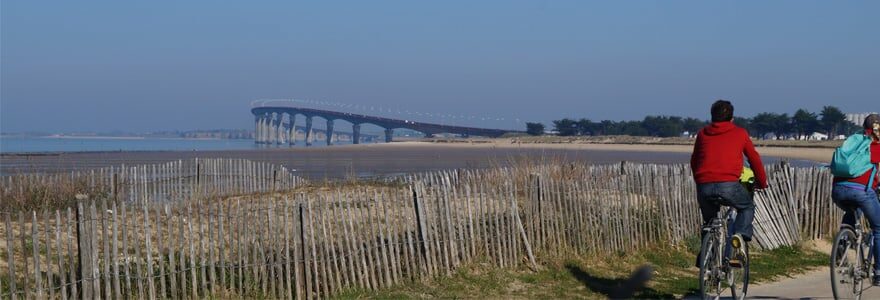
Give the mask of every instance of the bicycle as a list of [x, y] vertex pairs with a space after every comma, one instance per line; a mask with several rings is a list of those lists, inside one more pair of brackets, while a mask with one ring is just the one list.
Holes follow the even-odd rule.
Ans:
[[730, 227], [736, 214], [735, 210], [729, 207], [719, 210], [718, 216], [712, 219], [709, 225], [702, 227], [706, 233], [701, 244], [700, 259], [700, 292], [703, 299], [719, 299], [726, 290], [730, 288], [732, 299], [745, 299], [748, 287], [749, 275], [749, 255], [748, 244], [741, 245], [743, 252], [742, 266], [738, 268], [731, 267], [727, 259], [732, 249], [728, 244]]
[[[870, 278], [874, 270], [872, 252], [873, 239], [871, 233], [862, 231], [861, 221], [857, 221], [854, 226], [844, 225], [836, 235], [832, 247], [832, 253], [830, 265], [830, 275], [834, 299], [860, 299], [865, 279]], [[856, 220], [862, 220], [861, 211], [856, 207], [847, 208], [856, 214]]]

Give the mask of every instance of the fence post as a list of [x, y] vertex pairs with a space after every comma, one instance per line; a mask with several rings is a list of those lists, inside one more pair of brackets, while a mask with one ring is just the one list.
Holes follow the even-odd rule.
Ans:
[[544, 237], [543, 212], [542, 199], [543, 195], [541, 177], [539, 173], [532, 173], [530, 176], [532, 187], [534, 191], [533, 205], [535, 206], [534, 213], [535, 215], [528, 217], [532, 220], [531, 224], [534, 237], [533, 238], [536, 244], [535, 247], [541, 247], [544, 243]]
[[118, 201], [118, 174], [112, 169], [111, 168], [112, 174], [111, 181], [111, 193], [113, 196], [114, 203]]
[[2, 213], [5, 217], [6, 236], [7, 256], [7, 261], [9, 281], [8, 284], [11, 299], [16, 300], [17, 298], [17, 293], [15, 269], [15, 261], [13, 253], [14, 247], [13, 235], [11, 221], [11, 216], [12, 212], [5, 212]]
[[523, 225], [520, 217], [519, 208], [517, 204], [516, 193], [516, 185], [509, 191], [511, 202], [512, 214], [513, 222], [515, 222], [518, 230], [520, 234], [530, 263], [533, 271], [538, 271], [538, 268], [527, 233]]
[[93, 270], [91, 255], [91, 238], [90, 226], [85, 225], [86, 218], [83, 203], [84, 201], [88, 200], [88, 196], [83, 194], [76, 194], [77, 203], [76, 208], [76, 237], [78, 249], [78, 257], [79, 265], [78, 272], [81, 283], [82, 299], [91, 299], [94, 297], [93, 292], [92, 276]]
[[424, 212], [421, 196], [418, 191], [418, 187], [414, 185], [410, 185], [414, 205], [417, 230], [417, 241], [420, 246], [420, 250], [419, 250], [423, 264], [423, 271], [429, 271], [430, 265], [428, 254], [428, 244], [426, 243], [427, 229], [425, 222], [426, 222]]
[[301, 194], [297, 202], [297, 206], [299, 221], [300, 241], [300, 251], [303, 255], [303, 260], [302, 269], [304, 272], [303, 274], [305, 278], [305, 292], [306, 298], [311, 298], [312, 294], [311, 287], [311, 278], [308, 259], [307, 259], [309, 251], [308, 246], [306, 243], [306, 237], [307, 233], [305, 227], [305, 209], [303, 203], [303, 197]]

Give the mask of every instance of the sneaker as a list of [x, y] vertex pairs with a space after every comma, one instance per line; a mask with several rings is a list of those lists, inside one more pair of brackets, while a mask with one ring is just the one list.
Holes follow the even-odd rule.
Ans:
[[731, 237], [731, 244], [733, 252], [729, 260], [728, 265], [734, 268], [741, 268], [743, 265], [743, 260], [745, 259], [744, 250], [745, 246], [745, 242], [741, 235], [736, 234]]
[[872, 285], [875, 286], [880, 286], [880, 275], [874, 275], [872, 279]]

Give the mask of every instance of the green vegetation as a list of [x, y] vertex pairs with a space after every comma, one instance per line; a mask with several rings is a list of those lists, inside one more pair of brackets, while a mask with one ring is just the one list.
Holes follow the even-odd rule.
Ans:
[[[696, 278], [697, 269], [693, 266], [698, 245], [694, 241], [681, 246], [658, 248], [636, 253], [620, 253], [607, 257], [573, 258], [560, 258], [543, 261], [541, 270], [535, 273], [527, 269], [507, 270], [490, 269], [481, 263], [463, 267], [451, 276], [423, 282], [411, 283], [378, 291], [350, 291], [339, 296], [343, 299], [364, 298], [401, 299], [424, 298], [555, 298], [600, 299], [613, 295], [629, 277], [631, 272], [643, 265], [650, 265], [653, 269], [653, 279], [646, 288], [636, 294], [636, 298], [675, 298], [698, 292], [698, 286]], [[799, 273], [814, 267], [825, 265], [828, 260], [827, 254], [797, 246], [752, 253], [752, 282], [765, 282]]]
[[103, 181], [90, 182], [88, 177], [64, 173], [45, 176], [33, 176], [26, 174], [17, 174], [10, 177], [6, 177], [4, 182], [0, 183], [0, 198], [3, 202], [0, 212], [38, 211], [71, 208], [76, 206], [76, 194], [83, 194], [88, 195], [93, 199], [100, 199], [109, 196], [110, 187], [105, 185]]
[[526, 123], [527, 130], [527, 134], [535, 136], [544, 134], [545, 127], [544, 124], [538, 123]]
[[[748, 130], [753, 136], [760, 137], [772, 134], [778, 137], [794, 137], [810, 135], [814, 132], [823, 132], [831, 136], [835, 136], [839, 134], [849, 134], [858, 130], [858, 125], [845, 121], [845, 114], [839, 109], [833, 106], [825, 106], [820, 114], [816, 114], [800, 108], [791, 116], [786, 113], [781, 114], [767, 112], [758, 114], [751, 118], [735, 117], [734, 122], [738, 125]], [[596, 123], [588, 119], [575, 120], [567, 118], [553, 121], [554, 130], [561, 136], [583, 136], [616, 135], [669, 137], [679, 136], [686, 131], [693, 134], [709, 122], [693, 118], [686, 118], [675, 116], [648, 116], [640, 121], [616, 121], [604, 120]], [[532, 133], [531, 129], [541, 125], [543, 130], [543, 124], [537, 123], [526, 123], [530, 134], [537, 135]]]

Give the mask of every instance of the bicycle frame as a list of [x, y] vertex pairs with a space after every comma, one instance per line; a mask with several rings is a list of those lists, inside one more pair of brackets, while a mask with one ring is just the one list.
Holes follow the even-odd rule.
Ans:
[[[724, 261], [725, 258], [729, 258], [732, 248], [728, 242], [728, 238], [733, 235], [734, 230], [733, 226], [733, 222], [737, 214], [735, 209], [725, 206], [723, 209], [719, 210], [718, 214], [704, 230], [708, 230], [708, 234], [716, 235], [719, 242], [717, 246], [719, 251], [715, 251], [720, 256], [718, 261]], [[726, 227], [728, 231], [720, 230]]]
[[[858, 275], [863, 278], [868, 278], [874, 272], [872, 272], [876, 266], [873, 265], [873, 235], [869, 232], [865, 232], [862, 228], [862, 221], [863, 214], [859, 208], [855, 208], [854, 211], [856, 221], [853, 230], [856, 236], [856, 245], [858, 245], [857, 252], [858, 257], [861, 261]], [[865, 249], [867, 247], [867, 254], [866, 256]]]
[[[703, 237], [699, 258], [700, 272], [700, 288], [702, 297], [718, 299], [725, 290], [729, 290], [735, 299], [743, 299], [747, 295], [749, 275], [749, 254], [747, 242], [742, 245], [742, 258], [737, 252], [738, 264], [730, 266], [730, 260], [734, 253], [733, 245], [730, 240], [734, 235], [734, 225], [737, 211], [733, 206], [721, 204], [716, 216], [702, 227]], [[754, 196], [753, 192], [749, 189], [750, 195]]]
[[745, 296], [747, 288], [747, 283], [739, 284], [739, 279], [748, 280], [748, 257], [746, 253], [745, 267], [742, 272], [746, 272], [746, 275], [739, 274], [728, 266], [728, 261], [733, 252], [732, 245], [728, 239], [732, 236], [734, 219], [736, 215], [736, 210], [728, 206], [724, 206], [712, 220], [702, 229], [705, 233], [701, 249], [701, 254], [711, 255], [700, 259], [701, 263], [700, 279], [701, 293], [705, 298], [711, 292], [715, 298], [719, 297], [721, 292], [728, 289], [739, 299]]

